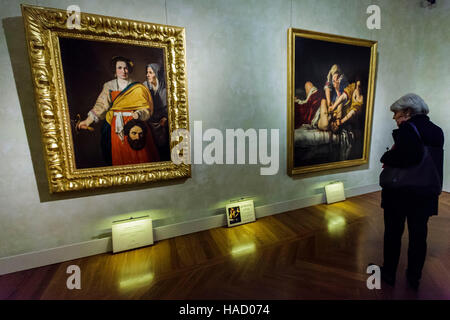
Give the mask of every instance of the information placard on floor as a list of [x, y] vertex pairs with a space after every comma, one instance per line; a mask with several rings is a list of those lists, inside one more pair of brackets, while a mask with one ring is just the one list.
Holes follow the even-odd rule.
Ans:
[[228, 227], [244, 224], [250, 222], [252, 222], [256, 220], [254, 207], [253, 200], [247, 200], [241, 201], [231, 203], [226, 206], [226, 211]]

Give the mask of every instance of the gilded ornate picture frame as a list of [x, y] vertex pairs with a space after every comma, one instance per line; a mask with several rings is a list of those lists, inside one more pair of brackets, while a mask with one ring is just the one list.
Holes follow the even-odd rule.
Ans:
[[312, 172], [359, 165], [367, 163], [369, 154], [372, 119], [376, 64], [377, 42], [290, 28], [288, 32], [288, 124], [287, 128], [288, 150], [288, 174], [292, 176]]
[[171, 141], [172, 133], [178, 129], [189, 129], [186, 77], [185, 44], [185, 28], [129, 20], [86, 13], [80, 13], [78, 21], [72, 21], [69, 13], [63, 10], [22, 5], [22, 9], [36, 102], [42, 136], [50, 193], [153, 182], [165, 180], [191, 177], [191, 167], [187, 164], [175, 164], [171, 159], [171, 152], [179, 140]]

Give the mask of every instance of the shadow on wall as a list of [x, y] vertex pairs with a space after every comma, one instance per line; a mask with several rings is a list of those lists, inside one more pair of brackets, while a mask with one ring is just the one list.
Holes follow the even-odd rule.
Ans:
[[22, 17], [10, 17], [2, 20], [6, 40], [14, 78], [22, 114], [32, 161], [33, 168], [37, 184], [40, 200], [42, 202], [56, 201], [66, 199], [79, 198], [89, 196], [131, 191], [167, 186], [183, 183], [188, 179], [173, 180], [134, 186], [123, 186], [110, 188], [79, 191], [56, 194], [50, 194], [45, 163], [37, 110], [34, 97], [34, 91], [31, 74], [24, 25]]

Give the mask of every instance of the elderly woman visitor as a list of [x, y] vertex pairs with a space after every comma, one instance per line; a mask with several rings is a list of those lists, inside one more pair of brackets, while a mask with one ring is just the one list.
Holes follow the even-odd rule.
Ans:
[[[392, 131], [394, 146], [382, 156], [381, 161], [385, 167], [402, 168], [411, 173], [414, 166], [420, 168], [420, 164], [424, 163], [423, 159], [426, 151], [432, 160], [430, 166], [434, 166], [436, 188], [426, 188], [417, 186], [409, 187], [390, 188], [382, 187], [382, 201], [381, 205], [384, 210], [385, 231], [384, 236], [384, 263], [381, 269], [382, 280], [392, 286], [395, 284], [397, 268], [401, 249], [401, 242], [406, 220], [408, 227], [409, 238], [408, 257], [408, 263], [406, 273], [406, 278], [411, 288], [418, 290], [425, 261], [427, 248], [427, 224], [430, 216], [438, 215], [438, 198], [442, 188], [443, 168], [443, 153], [444, 135], [442, 129], [429, 120], [429, 108], [422, 98], [415, 94], [407, 94], [393, 103], [390, 108], [398, 128]], [[424, 173], [419, 175], [408, 179], [428, 179]]]

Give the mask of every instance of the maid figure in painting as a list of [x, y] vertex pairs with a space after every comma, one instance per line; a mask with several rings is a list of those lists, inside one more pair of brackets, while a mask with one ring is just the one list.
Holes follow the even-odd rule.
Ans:
[[125, 134], [131, 130], [124, 130], [124, 128], [129, 121], [134, 119], [136, 123], [147, 126], [145, 123], [151, 116], [153, 112], [153, 103], [151, 95], [149, 91], [144, 85], [129, 78], [129, 74], [133, 71], [133, 62], [129, 59], [119, 56], [112, 58], [111, 65], [114, 73], [115, 79], [105, 83], [101, 92], [94, 106], [88, 113], [88, 117], [77, 125], [78, 129], [90, 130], [90, 124], [94, 122], [96, 123], [100, 120], [105, 120], [102, 128], [102, 150], [106, 163], [113, 166], [135, 164], [159, 161], [159, 155], [152, 136], [151, 130], [142, 130], [144, 134], [136, 135], [145, 142], [131, 145], [130, 140]]
[[156, 63], [151, 63], [146, 66], [146, 76], [147, 80], [142, 83], [150, 90], [153, 101], [154, 111], [148, 122], [156, 145], [157, 146], [161, 161], [170, 160], [169, 132], [168, 129], [168, 117], [167, 98], [165, 77], [160, 65]]

